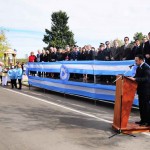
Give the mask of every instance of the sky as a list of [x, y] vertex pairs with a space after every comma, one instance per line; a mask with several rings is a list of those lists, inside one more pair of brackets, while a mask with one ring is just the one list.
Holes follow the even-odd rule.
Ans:
[[36, 54], [38, 50], [42, 50], [46, 45], [42, 40], [44, 36], [46, 27], [47, 29], [51, 29], [51, 14], [61, 10], [66, 12], [69, 17], [68, 26], [69, 24], [70, 29], [74, 34], [75, 41], [77, 42], [77, 45], [82, 46], [89, 44], [97, 48], [101, 42], [105, 42], [107, 40], [113, 40], [117, 38], [123, 40], [124, 37], [127, 36], [133, 41], [133, 35], [137, 32], [142, 32], [145, 36], [150, 30], [150, 20], [149, 22], [150, 14], [150, 0], [92, 0], [29, 0], [0, 0], [0, 29], [4, 30], [12, 49], [17, 49], [17, 58], [23, 58], [33, 50]]

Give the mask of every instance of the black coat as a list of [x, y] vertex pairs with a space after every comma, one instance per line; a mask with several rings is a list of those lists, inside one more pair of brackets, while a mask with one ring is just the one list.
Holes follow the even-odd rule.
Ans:
[[40, 62], [45, 62], [46, 60], [46, 54], [41, 54], [40, 57]]
[[79, 61], [86, 60], [86, 52], [82, 52], [78, 55], [78, 59]]
[[141, 54], [142, 54], [141, 46], [134, 46], [132, 49], [131, 53], [131, 57], [129, 58], [134, 59], [136, 55]]
[[51, 55], [50, 54], [46, 54], [45, 57], [45, 62], [50, 62], [51, 60]]
[[51, 54], [50, 52], [50, 58], [51, 58], [50, 62], [54, 62], [57, 61], [57, 53], [52, 52]]
[[148, 64], [144, 63], [142, 66], [137, 68], [135, 76], [136, 82], [138, 83], [137, 94], [140, 95], [150, 95], [150, 66]]
[[121, 46], [120, 51], [120, 53], [121, 61], [124, 57], [125, 59], [126, 60], [131, 60], [131, 57], [132, 45], [130, 44], [129, 43], [125, 49], [125, 45]]
[[[110, 56], [111, 48], [106, 48], [105, 50], [104, 48], [105, 58], [105, 60], [108, 60], [106, 61], [110, 60]], [[109, 58], [106, 59], [107, 56]]]
[[144, 57], [144, 53], [145, 43], [143, 43], [140, 45], [141, 53]]
[[70, 54], [70, 56], [71, 58], [69, 59], [74, 60], [78, 60], [80, 53], [79, 51], [75, 52], [73, 50]]
[[91, 51], [86, 51], [86, 60], [94, 60], [94, 51], [90, 50]]
[[106, 56], [106, 51], [102, 50], [104, 51], [100, 51], [100, 49], [97, 54], [96, 60], [97, 59], [98, 60], [105, 61], [106, 59], [105, 60]]
[[110, 58], [114, 58], [113, 59], [118, 61], [119, 60], [121, 59], [120, 52], [120, 47], [115, 48], [117, 47], [111, 47], [110, 52]]
[[[144, 56], [144, 58], [146, 54], [150, 54], [150, 42], [148, 40], [145, 44], [144, 51], [143, 49]], [[146, 59], [148, 58], [145, 58], [146, 64], [147, 62], [150, 66], [150, 58]]]
[[57, 52], [57, 60], [59, 61], [63, 61], [64, 60], [63, 55], [63, 53]]

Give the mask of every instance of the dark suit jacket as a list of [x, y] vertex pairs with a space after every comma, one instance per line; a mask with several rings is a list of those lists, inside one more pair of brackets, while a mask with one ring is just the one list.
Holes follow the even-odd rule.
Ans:
[[86, 51], [86, 60], [94, 60], [94, 51], [90, 50], [91, 51]]
[[[111, 48], [106, 48], [105, 50], [104, 48], [105, 55], [105, 60], [109, 61], [110, 59], [110, 54]], [[107, 56], [108, 58], [107, 60], [106, 58]]]
[[54, 62], [57, 61], [57, 53], [52, 52], [51, 54], [50, 52], [50, 58], [51, 58], [50, 62]]
[[141, 54], [142, 54], [141, 46], [134, 46], [132, 49], [131, 53], [131, 57], [129, 58], [134, 59], [136, 55]]
[[113, 56], [114, 60], [120, 60], [121, 59], [120, 56], [120, 47], [114, 48], [116, 47], [111, 47], [110, 52], [110, 58], [112, 58]]
[[78, 60], [78, 59], [80, 52], [78, 51], [76, 52], [74, 51], [69, 54], [71, 54], [71, 58], [69, 59], [74, 60]]
[[86, 52], [82, 52], [78, 55], [78, 59], [79, 61], [82, 60], [86, 60]]
[[40, 62], [45, 62], [46, 60], [46, 54], [41, 54], [40, 57]]
[[129, 44], [128, 45], [125, 49], [125, 45], [121, 46], [120, 50], [120, 54], [121, 60], [124, 58], [126, 59], [124, 60], [131, 60], [131, 56], [132, 46], [133, 45]]
[[137, 68], [135, 76], [136, 82], [138, 83], [137, 94], [140, 95], [150, 95], [150, 66], [148, 64], [144, 63], [142, 66]]
[[147, 59], [145, 56], [146, 54], [150, 54], [150, 42], [148, 40], [145, 44], [145, 46], [143, 52], [145, 58], [146, 64], [147, 62], [150, 66], [150, 58]]
[[144, 57], [144, 53], [145, 43], [142, 43], [140, 46], [141, 52]]
[[97, 59], [98, 60], [105, 61], [106, 59], [105, 60], [106, 55], [106, 51], [105, 50], [101, 51], [99, 50], [97, 54], [96, 60]]

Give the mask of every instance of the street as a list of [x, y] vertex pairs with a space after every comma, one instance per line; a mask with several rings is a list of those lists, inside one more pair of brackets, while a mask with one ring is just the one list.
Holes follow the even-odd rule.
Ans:
[[[111, 150], [124, 150], [128, 149], [137, 150], [149, 150], [150, 144], [150, 133], [143, 133], [135, 134], [136, 138], [131, 136], [122, 134], [114, 136], [115, 137], [109, 139], [109, 137], [115, 133], [112, 129], [111, 125], [113, 120], [113, 109], [114, 105], [103, 102], [99, 102], [95, 105], [94, 101], [83, 98], [71, 96], [61, 94], [33, 87], [29, 91], [28, 87], [24, 86], [22, 90], [15, 89], [11, 90], [9, 86], [4, 88], [0, 86], [0, 150]], [[130, 120], [135, 121], [139, 120], [139, 113], [138, 109], [133, 109], [131, 115]]]

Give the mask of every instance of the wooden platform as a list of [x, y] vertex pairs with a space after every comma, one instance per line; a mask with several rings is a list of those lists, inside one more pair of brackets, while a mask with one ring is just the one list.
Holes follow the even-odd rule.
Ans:
[[121, 129], [114, 125], [113, 123], [112, 127], [115, 129], [113, 130], [121, 131], [123, 133], [127, 133], [129, 134], [132, 133], [130, 134], [135, 133], [148, 132], [150, 132], [150, 125], [149, 127], [143, 126], [137, 125], [139, 124], [132, 123], [128, 123], [126, 128], [121, 128]]

